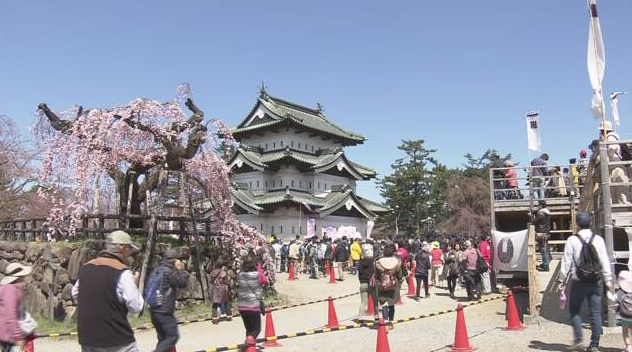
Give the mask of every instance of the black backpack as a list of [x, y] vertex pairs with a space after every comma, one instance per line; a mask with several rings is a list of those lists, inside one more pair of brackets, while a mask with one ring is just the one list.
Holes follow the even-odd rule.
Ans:
[[603, 269], [596, 249], [592, 243], [596, 235], [594, 233], [586, 243], [577, 233], [576, 235], [581, 242], [582, 246], [580, 254], [579, 263], [575, 262], [576, 268], [576, 273], [580, 281], [590, 283], [597, 282], [601, 277]]

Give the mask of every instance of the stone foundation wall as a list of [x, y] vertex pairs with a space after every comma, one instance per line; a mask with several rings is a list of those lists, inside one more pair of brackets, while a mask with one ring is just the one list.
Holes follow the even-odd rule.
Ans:
[[[45, 243], [0, 241], [0, 278], [2, 278], [6, 266], [13, 262], [33, 266], [33, 273], [25, 279], [24, 298], [26, 309], [32, 314], [49, 317], [51, 310], [55, 320], [73, 319], [76, 308], [71, 296], [71, 289], [77, 278], [82, 265], [96, 256], [104, 245], [99, 241], [94, 241], [78, 243]], [[189, 284], [187, 288], [178, 291], [178, 306], [203, 300], [202, 289], [193, 265], [194, 261], [191, 254], [187, 261], [186, 270], [190, 273]], [[212, 263], [210, 259], [214, 257], [212, 248], [204, 248], [203, 262], [207, 276], [212, 268]], [[139, 271], [143, 258], [143, 251], [133, 256], [131, 267], [133, 271]], [[157, 244], [154, 268], [161, 259], [162, 254], [170, 247], [163, 244]], [[190, 253], [188, 248], [182, 248], [184, 253]]]

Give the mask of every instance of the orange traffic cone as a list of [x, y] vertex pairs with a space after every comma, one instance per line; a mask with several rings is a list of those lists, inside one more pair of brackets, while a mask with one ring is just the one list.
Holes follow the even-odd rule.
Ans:
[[411, 275], [410, 274], [407, 278], [408, 289], [407, 296], [410, 297], [415, 297], [416, 295], [415, 289], [415, 285], [413, 281], [413, 276]]
[[330, 328], [335, 328], [339, 326], [339, 324], [332, 297], [330, 295], [327, 300], [328, 300], [328, 320], [327, 327]]
[[244, 352], [258, 352], [257, 350], [256, 343], [256, 339], [252, 336], [248, 335], [246, 338]]
[[515, 301], [514, 296], [511, 290], [508, 290], [507, 305], [507, 319], [508, 323], [507, 327], [502, 330], [506, 331], [521, 330], [525, 329], [521, 323]]
[[331, 268], [330, 273], [330, 278], [329, 282], [330, 284], [334, 284], [336, 283], [335, 268]]
[[329, 276], [331, 271], [330, 262], [331, 261], [327, 260], [325, 266], [325, 275], [328, 276]]
[[[278, 347], [283, 346], [276, 341], [276, 335], [271, 310], [268, 308], [266, 311], [266, 319], [265, 332], [265, 336], [268, 340], [263, 343], [264, 346], [269, 347]], [[270, 338], [275, 338], [273, 339], [268, 339]]]
[[401, 290], [400, 292], [396, 292], [397, 295], [398, 293], [398, 298], [396, 302], [396, 305], [403, 305], [403, 302], [401, 296]]
[[295, 263], [291, 262], [289, 264], [289, 270], [288, 281], [292, 281], [295, 280], [295, 271], [294, 264]]
[[454, 343], [452, 346], [452, 351], [472, 351], [475, 349], [470, 346], [469, 341], [465, 319], [463, 311], [463, 306], [460, 304], [458, 304], [456, 309], [457, 313], [457, 317], [455, 331], [455, 336]]
[[366, 313], [371, 315], [375, 314], [375, 304], [372, 295], [368, 295], [368, 301], [367, 308], [365, 311]]
[[383, 318], [379, 318], [378, 330], [377, 343], [376, 348], [376, 352], [390, 352], [390, 349], [385, 324]]

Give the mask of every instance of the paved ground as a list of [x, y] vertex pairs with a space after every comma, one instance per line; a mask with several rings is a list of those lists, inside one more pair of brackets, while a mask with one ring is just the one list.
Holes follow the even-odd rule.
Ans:
[[[571, 339], [571, 330], [567, 319], [559, 318], [552, 320], [543, 319], [520, 332], [506, 332], [499, 329], [504, 326], [504, 301], [497, 300], [466, 308], [465, 313], [471, 344], [480, 351], [498, 352], [503, 351], [563, 351]], [[399, 324], [388, 335], [391, 351], [447, 351], [454, 338], [455, 312], [443, 315]], [[337, 350], [348, 352], [360, 352], [375, 351], [377, 331], [364, 328], [349, 330], [295, 338], [281, 341], [283, 347], [275, 348], [280, 351], [303, 351], [326, 352]], [[203, 350], [243, 342], [244, 332], [241, 320], [237, 318], [230, 322], [213, 325], [209, 322], [188, 324], [180, 327], [181, 340], [178, 345], [179, 351]], [[332, 285], [323, 280], [311, 280], [304, 277], [294, 282], [286, 282], [282, 274], [276, 288], [295, 302], [317, 300], [329, 295], [336, 296], [356, 292], [358, 285], [356, 277], [349, 277], [347, 281]], [[278, 335], [322, 327], [327, 321], [327, 302], [274, 312], [275, 329]], [[431, 298], [417, 302], [404, 298], [404, 305], [396, 307], [396, 319], [452, 309], [457, 303], [448, 297], [446, 290], [437, 289]], [[335, 301], [337, 313], [341, 324], [348, 323], [358, 315], [359, 295]], [[49, 338], [36, 341], [37, 352], [71, 352], [81, 350], [75, 340], [54, 341]], [[156, 340], [154, 331], [136, 333], [140, 351], [151, 351]], [[612, 352], [622, 350], [620, 333], [606, 336], [602, 339], [603, 351]], [[462, 289], [457, 296], [462, 297], [466, 294]], [[565, 315], [556, 314], [557, 318]]]

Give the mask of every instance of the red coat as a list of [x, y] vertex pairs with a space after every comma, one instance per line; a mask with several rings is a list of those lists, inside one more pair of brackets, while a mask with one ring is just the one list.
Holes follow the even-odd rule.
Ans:
[[485, 240], [480, 242], [478, 248], [479, 251], [483, 260], [487, 263], [489, 267], [491, 267], [492, 251], [490, 242]]

